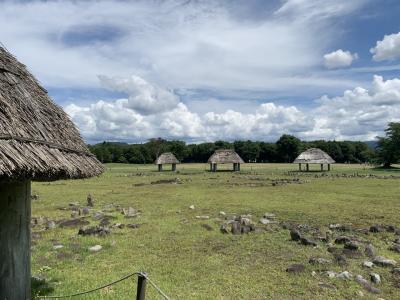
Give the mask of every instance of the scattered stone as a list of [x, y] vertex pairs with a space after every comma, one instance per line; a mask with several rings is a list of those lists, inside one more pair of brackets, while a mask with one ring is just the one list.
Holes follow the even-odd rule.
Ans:
[[124, 209], [123, 208], [122, 213], [125, 217], [126, 218], [132, 218], [137, 217], [138, 214], [134, 208], [130, 207], [127, 208], [129, 209]]
[[61, 249], [65, 246], [61, 245], [54, 245], [53, 248], [55, 250]]
[[229, 231], [226, 224], [222, 224], [220, 228], [220, 231], [224, 234], [228, 234], [229, 232]]
[[243, 225], [248, 226], [252, 224], [252, 222], [250, 218], [242, 217], [240, 219], [241, 225]]
[[71, 218], [77, 218], [79, 216], [79, 212], [77, 211], [72, 211], [71, 216]]
[[294, 265], [290, 265], [286, 270], [286, 272], [291, 273], [299, 273], [305, 271], [305, 266], [302, 264], [292, 264]]
[[100, 245], [97, 245], [90, 247], [87, 249], [91, 252], [99, 252], [102, 248], [102, 246]]
[[301, 243], [302, 244], [308, 246], [317, 246], [317, 243], [311, 239], [306, 237], [301, 237], [300, 241]]
[[83, 207], [81, 210], [82, 214], [81, 212], [82, 215], [86, 215], [90, 214], [90, 211], [88, 207]]
[[312, 271], [311, 274], [314, 278], [317, 274], [315, 271]]
[[263, 216], [263, 218], [273, 220], [276, 218], [276, 215], [272, 213], [265, 213]]
[[250, 231], [254, 231], [254, 224], [253, 226], [249, 225], [244, 225], [246, 226], [242, 226], [241, 229], [241, 234], [246, 234], [252, 232]]
[[267, 224], [274, 223], [272, 221], [266, 218], [261, 218], [259, 221], [260, 223], [264, 225], [269, 225]]
[[345, 244], [350, 243], [352, 242], [351, 238], [350, 238], [346, 236], [340, 236], [336, 238], [335, 241], [336, 244]]
[[331, 260], [319, 257], [313, 257], [309, 259], [309, 263], [311, 264], [318, 265], [323, 265], [332, 263], [332, 261]]
[[133, 229], [137, 229], [137, 228], [141, 227], [142, 224], [127, 224], [126, 226], [129, 228]]
[[376, 284], [380, 284], [381, 282], [381, 278], [379, 274], [375, 273], [370, 273], [370, 278], [372, 282]]
[[334, 230], [346, 232], [352, 231], [352, 227], [350, 225], [334, 224], [330, 224], [329, 227], [329, 229]]
[[375, 294], [379, 294], [380, 292], [380, 290], [374, 287], [365, 279], [361, 275], [357, 275], [356, 277], [356, 281], [361, 285], [368, 291], [371, 293]]
[[33, 195], [31, 195], [31, 199], [32, 201], [36, 201], [39, 200], [39, 195], [35, 194]]
[[381, 226], [377, 225], [374, 225], [370, 227], [369, 231], [373, 233], [378, 233], [383, 231], [384, 230]]
[[194, 205], [190, 205], [189, 208], [189, 209], [194, 210], [195, 208], [195, 206]]
[[100, 223], [99, 226], [104, 227], [110, 225], [110, 220], [113, 218], [110, 216], [106, 216], [102, 218]]
[[374, 246], [372, 244], [368, 244], [365, 248], [365, 254], [370, 257], [374, 257], [376, 256], [376, 252]]
[[341, 266], [343, 266], [347, 265], [347, 261], [346, 256], [345, 256], [341, 254], [334, 254], [334, 258], [336, 263]]
[[369, 261], [364, 261], [366, 262], [363, 262], [362, 266], [368, 268], [373, 268], [374, 265], [375, 264]]
[[91, 194], [88, 194], [87, 199], [87, 206], [92, 207], [94, 206], [94, 199]]
[[361, 252], [358, 250], [352, 250], [344, 248], [342, 251], [342, 254], [346, 256], [348, 258], [354, 259], [357, 258], [361, 258], [363, 256], [362, 252]]
[[59, 226], [62, 227], [71, 227], [84, 226], [90, 224], [90, 222], [81, 218], [77, 218], [75, 219], [60, 221]]
[[326, 271], [325, 274], [330, 278], [335, 278], [338, 274], [336, 272], [332, 271]]
[[87, 236], [88, 235], [95, 235], [104, 236], [108, 234], [110, 234], [110, 230], [107, 228], [99, 226], [96, 226], [92, 227], [84, 227], [79, 229], [78, 234], [79, 235]]
[[231, 223], [231, 230], [232, 234], [237, 235], [241, 234], [241, 224], [238, 222], [235, 222]]
[[386, 230], [389, 232], [395, 232], [399, 230], [399, 228], [398, 228], [394, 225], [388, 225], [387, 227], [386, 225]]
[[224, 216], [227, 214], [223, 211], [220, 211], [219, 214], [220, 216]]
[[204, 220], [209, 219], [209, 216], [208, 216], [202, 215], [204, 216], [196, 216], [196, 219], [203, 219]]
[[295, 241], [299, 241], [301, 238], [300, 232], [297, 230], [291, 230], [290, 232], [291, 240]]
[[396, 237], [394, 241], [393, 242], [397, 244], [400, 244], [400, 237]]
[[112, 225], [112, 228], [116, 228], [123, 229], [125, 226], [125, 224], [120, 223], [116, 223]]
[[359, 291], [356, 292], [356, 295], [360, 297], [364, 297], [364, 293], [363, 292], [359, 290]]
[[384, 267], [393, 267], [398, 263], [394, 260], [388, 259], [384, 257], [380, 256], [376, 256], [373, 261], [374, 264]]
[[321, 282], [317, 284], [319, 285], [318, 286], [321, 288], [326, 289], [331, 289], [335, 290], [336, 288], [336, 286], [335, 285]]
[[399, 253], [400, 253], [400, 244], [395, 244], [389, 248], [389, 250]]
[[48, 221], [46, 224], [45, 228], [46, 230], [50, 230], [56, 228], [56, 223], [53, 221]]
[[353, 276], [350, 272], [346, 271], [344, 271], [336, 275], [337, 278], [345, 280], [350, 280]]
[[208, 224], [201, 224], [201, 227], [205, 228], [207, 231], [213, 231], [213, 228]]
[[355, 251], [353, 250], [358, 250], [359, 248], [359, 244], [356, 242], [352, 241], [350, 242], [345, 244], [344, 247], [346, 249], [351, 250]]
[[395, 275], [400, 275], [400, 268], [396, 268], [392, 269], [391, 273]]
[[96, 212], [93, 216], [93, 219], [96, 220], [102, 220], [100, 219], [104, 218], [105, 215], [104, 214], [102, 211], [100, 211]]

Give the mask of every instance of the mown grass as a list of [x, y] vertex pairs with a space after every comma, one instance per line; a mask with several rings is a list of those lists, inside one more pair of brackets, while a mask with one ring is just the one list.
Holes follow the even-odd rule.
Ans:
[[[85, 206], [87, 194], [91, 193], [95, 199], [94, 213], [111, 203], [127, 207], [131, 206], [141, 211], [140, 217], [126, 220], [120, 213], [112, 212], [116, 219], [111, 222], [144, 224], [138, 229], [114, 229], [111, 235], [104, 237], [83, 237], [77, 235], [78, 228], [59, 228], [43, 231], [37, 228], [32, 231], [40, 231], [41, 237], [34, 243], [32, 255], [32, 272], [56, 280], [54, 295], [68, 294], [86, 290], [114, 280], [134, 271], [145, 271], [172, 299], [352, 299], [360, 289], [366, 294], [365, 300], [378, 298], [365, 291], [354, 281], [333, 280], [318, 272], [314, 277], [310, 273], [319, 269], [307, 263], [311, 256], [331, 257], [322, 243], [316, 248], [302, 246], [290, 241], [288, 231], [273, 225], [268, 231], [237, 236], [220, 234], [219, 227], [222, 222], [218, 213], [253, 214], [255, 222], [266, 212], [276, 213], [278, 221], [288, 221], [325, 228], [332, 223], [350, 223], [363, 227], [375, 224], [392, 224], [400, 227], [400, 179], [360, 178], [337, 177], [333, 176], [319, 177], [321, 173], [297, 174], [306, 183], [271, 186], [271, 180], [282, 178], [295, 178], [286, 172], [298, 170], [296, 165], [274, 164], [244, 164], [240, 173], [223, 172], [208, 173], [206, 164], [187, 164], [178, 166], [179, 173], [166, 172], [158, 173], [152, 165], [133, 165], [109, 164], [101, 177], [86, 180], [33, 183], [32, 192], [41, 198], [33, 203], [33, 216], [43, 216], [57, 220], [70, 218], [71, 211], [58, 209], [75, 201]], [[136, 281], [131, 279], [104, 291], [83, 297], [85, 299], [132, 299], [136, 292]], [[400, 176], [397, 169], [386, 170], [374, 169], [359, 165], [335, 165], [330, 174], [373, 174], [379, 176]], [[379, 254], [400, 261], [400, 255], [387, 250], [394, 236], [390, 232], [364, 236], [378, 248]], [[383, 277], [380, 297], [386, 299], [400, 299], [400, 289], [396, 288], [390, 270], [379, 268], [375, 270]], [[349, 265], [344, 267], [333, 264], [326, 268], [335, 271], [345, 270], [368, 277], [369, 271], [361, 268], [362, 259], [349, 260]], [[285, 273], [285, 269], [292, 263], [305, 263], [307, 271], [298, 275]], [[183, 184], [149, 184], [159, 179], [179, 178]], [[322, 289], [317, 286], [321, 282], [335, 284], [338, 290]], [[87, 248], [97, 244], [103, 245], [103, 249], [97, 253], [90, 253]], [[148, 299], [159, 299], [154, 289], [148, 286]], [[209, 215], [210, 220], [197, 220], [196, 215]], [[214, 230], [208, 232], [200, 224], [210, 224]], [[61, 243], [65, 248], [53, 250], [53, 243]], [[99, 223], [89, 218], [93, 226]], [[190, 205], [195, 205], [195, 210], [188, 209]]]

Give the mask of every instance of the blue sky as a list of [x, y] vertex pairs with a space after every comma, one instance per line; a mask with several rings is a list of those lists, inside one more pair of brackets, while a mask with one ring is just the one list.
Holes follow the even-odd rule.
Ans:
[[30, 69], [49, 92], [53, 99], [64, 108], [81, 131], [84, 138], [91, 143], [105, 140], [139, 142], [158, 136], [170, 139], [181, 139], [191, 142], [244, 139], [274, 141], [283, 133], [293, 134], [303, 139], [370, 140], [382, 134], [387, 122], [400, 120], [400, 2], [396, 0], [285, 0], [211, 1], [204, 0], [76, 1], [0, 1], [0, 42]]

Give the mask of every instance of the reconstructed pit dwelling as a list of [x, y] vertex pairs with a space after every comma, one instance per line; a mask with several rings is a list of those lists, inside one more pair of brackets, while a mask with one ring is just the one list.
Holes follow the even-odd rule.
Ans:
[[74, 179], [92, 177], [100, 174], [104, 171], [101, 163], [89, 151], [76, 128], [65, 112], [51, 100], [46, 91], [21, 63], [4, 48], [0, 46], [0, 299], [31, 299], [30, 280], [30, 231], [31, 209], [31, 180], [48, 181], [63, 179]]
[[157, 166], [158, 164], [158, 171], [160, 171], [160, 173], [163, 169], [163, 165], [166, 164], [171, 164], [171, 169], [172, 171], [176, 171], [176, 165], [180, 163], [173, 153], [168, 152], [161, 154], [157, 159], [155, 163]]
[[225, 164], [232, 163], [233, 165], [233, 171], [240, 171], [240, 164], [244, 163], [243, 159], [232, 149], [223, 149], [219, 150], [216, 150], [212, 156], [208, 159], [208, 163], [210, 164], [210, 171], [212, 172], [216, 172], [217, 170], [217, 164]]
[[327, 166], [327, 170], [330, 171], [330, 165], [335, 163], [335, 161], [325, 152], [320, 149], [316, 148], [312, 148], [303, 152], [297, 157], [293, 163], [298, 164], [299, 164], [299, 171], [303, 171], [302, 168], [302, 164], [306, 164], [306, 169], [307, 173], [310, 169], [309, 168], [309, 164], [320, 164], [321, 170], [322, 171], [324, 171], [324, 164], [328, 165]]

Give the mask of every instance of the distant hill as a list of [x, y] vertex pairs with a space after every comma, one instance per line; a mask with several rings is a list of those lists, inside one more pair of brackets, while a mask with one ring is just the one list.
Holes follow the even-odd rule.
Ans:
[[366, 141], [363, 143], [367, 144], [369, 148], [374, 149], [378, 146], [378, 142], [376, 141]]

